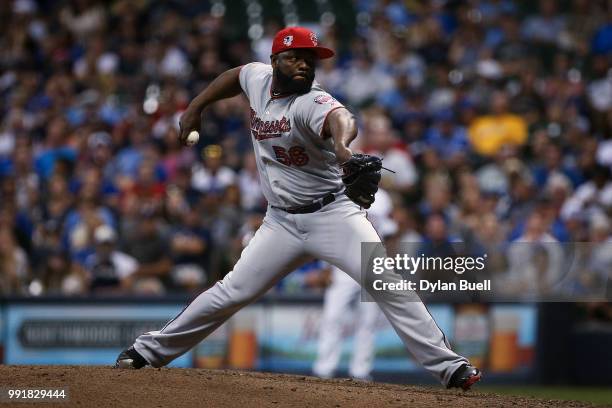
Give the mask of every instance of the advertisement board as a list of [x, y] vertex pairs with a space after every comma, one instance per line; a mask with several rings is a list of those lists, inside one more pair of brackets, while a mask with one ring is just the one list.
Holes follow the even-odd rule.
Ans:
[[[182, 303], [160, 305], [156, 304], [64, 303], [24, 303], [4, 304], [0, 310], [0, 353], [4, 345], [4, 364], [45, 364], [112, 365], [117, 354], [143, 332], [159, 329], [183, 308]], [[317, 303], [267, 303], [251, 305], [240, 311], [190, 352], [174, 361], [172, 367], [228, 368], [310, 373], [317, 355], [318, 341], [321, 328], [322, 306]], [[488, 372], [504, 374], [525, 373], [533, 369], [536, 343], [537, 311], [536, 306], [525, 304], [479, 305], [434, 304], [427, 307], [454, 349]], [[378, 373], [408, 373], [420, 371], [420, 366], [411, 358], [404, 345], [381, 312], [375, 326], [373, 372]], [[359, 312], [357, 308], [353, 313], [346, 314], [338, 323], [341, 327], [342, 340], [338, 372], [346, 372], [353, 352]]]
[[[537, 317], [536, 308], [532, 305], [510, 304], [483, 306], [437, 304], [428, 306], [430, 312], [454, 349], [489, 372], [502, 373], [525, 373], [533, 369], [536, 341]], [[265, 324], [258, 326], [264, 329], [257, 332], [259, 355], [257, 369], [277, 371], [289, 371], [310, 372], [316, 358], [322, 308], [317, 305], [277, 305], [265, 313]], [[420, 366], [411, 358], [404, 345], [382, 312], [377, 320], [374, 345], [375, 353], [373, 371], [380, 373], [409, 373], [421, 370]], [[356, 323], [359, 317], [354, 313], [341, 320], [343, 337], [341, 354], [338, 371], [347, 371], [354, 347]]]
[[[276, 371], [310, 371], [317, 355], [317, 348], [322, 310], [321, 306], [303, 305], [305, 306], [294, 305], [292, 306], [278, 306], [271, 309], [267, 315], [269, 320], [266, 333], [259, 334], [261, 355], [261, 368]], [[376, 356], [373, 369], [378, 372], [406, 372], [421, 369], [410, 357], [405, 347], [383, 314], [381, 313], [376, 323], [375, 350]], [[344, 321], [337, 323], [342, 325], [343, 340], [341, 356], [338, 370], [347, 370], [354, 342], [355, 324], [359, 316], [351, 315], [345, 317]], [[442, 330], [452, 336], [453, 320], [453, 312], [452, 307], [444, 305], [435, 305], [428, 308]]]
[[[5, 316], [5, 350], [4, 363], [9, 364], [66, 364], [89, 365], [112, 365], [121, 350], [132, 343], [139, 334], [162, 327], [169, 319], [182, 310], [180, 305], [150, 305], [72, 304], [61, 303], [51, 304], [34, 304], [19, 303], [6, 305]], [[192, 367], [192, 353], [188, 353], [173, 362], [172, 367]]]

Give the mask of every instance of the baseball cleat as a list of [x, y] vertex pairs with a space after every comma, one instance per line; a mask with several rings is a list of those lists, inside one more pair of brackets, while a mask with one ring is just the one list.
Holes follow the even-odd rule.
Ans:
[[121, 352], [117, 358], [114, 368], [123, 369], [139, 369], [149, 364], [132, 346], [127, 349]]
[[472, 385], [479, 381], [483, 375], [479, 369], [468, 364], [464, 364], [455, 371], [450, 380], [448, 384], [447, 388], [460, 388], [466, 391], [470, 389]]

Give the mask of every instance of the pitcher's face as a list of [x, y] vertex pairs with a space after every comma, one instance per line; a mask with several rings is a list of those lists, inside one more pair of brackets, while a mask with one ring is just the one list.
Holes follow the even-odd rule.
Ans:
[[307, 49], [292, 49], [272, 56], [272, 65], [277, 86], [279, 91], [283, 93], [296, 93], [301, 94], [309, 92], [315, 77], [315, 69], [318, 58], [315, 51]]

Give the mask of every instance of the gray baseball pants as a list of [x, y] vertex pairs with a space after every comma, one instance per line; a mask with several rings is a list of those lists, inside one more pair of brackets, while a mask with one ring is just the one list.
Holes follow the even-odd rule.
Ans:
[[[166, 365], [198, 344], [240, 309], [254, 301], [265, 293], [281, 279], [309, 259], [318, 258], [336, 266], [361, 284], [361, 242], [380, 242], [380, 238], [366, 216], [366, 212], [342, 194], [336, 200], [316, 212], [308, 214], [291, 214], [279, 209], [269, 208], [261, 226], [242, 253], [233, 270], [214, 286], [202, 293], [179, 314], [165, 325], [161, 330], [144, 333], [135, 340], [134, 347], [154, 368]], [[369, 293], [378, 304], [414, 359], [437, 378], [444, 386], [448, 383], [454, 371], [468, 361], [452, 351], [445, 337], [422, 302], [415, 300], [416, 294], [410, 291], [392, 292], [370, 290]]]

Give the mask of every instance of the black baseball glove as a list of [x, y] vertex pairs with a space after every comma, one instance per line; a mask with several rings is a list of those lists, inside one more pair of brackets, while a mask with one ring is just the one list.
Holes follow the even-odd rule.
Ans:
[[339, 166], [343, 169], [342, 180], [346, 187], [345, 193], [352, 201], [365, 208], [368, 209], [375, 200], [375, 197], [381, 177], [382, 160], [378, 157], [365, 154], [353, 154], [349, 160]]

